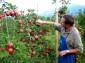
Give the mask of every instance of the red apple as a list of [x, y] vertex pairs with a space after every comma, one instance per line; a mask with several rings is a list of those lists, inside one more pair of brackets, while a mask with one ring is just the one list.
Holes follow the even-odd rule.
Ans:
[[13, 10], [14, 14], [18, 14], [17, 10]]
[[9, 47], [13, 47], [13, 43], [11, 42], [10, 42], [6, 45]]
[[9, 10], [8, 12], [7, 10], [6, 15], [9, 16], [10, 14]]
[[22, 20], [20, 20], [22, 19], [18, 20], [18, 24], [22, 24]]
[[39, 25], [39, 23], [37, 22], [35, 22], [35, 25]]
[[40, 37], [37, 35], [35, 35], [34, 38], [37, 39]]
[[47, 53], [51, 50], [49, 50], [47, 48], [46, 53]]
[[43, 55], [46, 56], [48, 54], [44, 51], [43, 50]]
[[43, 30], [39, 30], [39, 33], [42, 34], [43, 34]]
[[15, 52], [14, 51], [13, 48], [8, 48], [8, 52], [11, 53]]
[[33, 31], [30, 29], [27, 31], [30, 33]]
[[28, 23], [31, 23], [33, 21], [30, 19], [28, 19]]
[[46, 49], [49, 49], [49, 46], [46, 46]]
[[20, 29], [19, 32], [22, 33], [25, 31], [22, 29]]
[[34, 15], [34, 19], [37, 19], [36, 15], [35, 17]]
[[15, 15], [17, 18], [19, 16], [17, 12]]
[[30, 45], [28, 44], [24, 45], [27, 47]]
[[14, 11], [10, 11], [10, 15], [13, 16], [14, 16]]
[[0, 15], [0, 20], [2, 17], [2, 15]]
[[50, 29], [48, 29], [47, 32], [50, 32]]
[[7, 46], [5, 48], [8, 52], [9, 47]]
[[29, 34], [34, 35], [34, 32], [32, 32]]
[[24, 38], [23, 37], [21, 41], [23, 42], [26, 42], [26, 39]]
[[38, 58], [37, 62], [39, 63], [40, 61]]
[[32, 54], [35, 55], [36, 53], [36, 51], [32, 51]]

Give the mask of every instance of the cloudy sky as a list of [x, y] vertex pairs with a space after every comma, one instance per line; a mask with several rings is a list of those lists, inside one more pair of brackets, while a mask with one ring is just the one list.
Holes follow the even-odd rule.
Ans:
[[[52, 0], [5, 0], [5, 1], [13, 4], [14, 5], [18, 6], [18, 10], [24, 10], [26, 13], [28, 8], [29, 10], [31, 8], [36, 10], [36, 13], [38, 9], [38, 13], [40, 13], [44, 11], [47, 11], [53, 8], [55, 8], [55, 5], [52, 4]], [[77, 4], [85, 5], [85, 4], [84, 0], [83, 1], [79, 0], [75, 1], [77, 0], [71, 0], [70, 3]], [[61, 3], [57, 3], [57, 7], [60, 7], [61, 5]]]

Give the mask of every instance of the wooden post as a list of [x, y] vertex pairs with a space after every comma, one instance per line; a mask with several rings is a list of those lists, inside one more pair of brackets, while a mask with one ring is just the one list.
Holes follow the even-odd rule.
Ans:
[[37, 16], [38, 14], [38, 2], [37, 4]]
[[[58, 63], [58, 32], [59, 31], [55, 30], [55, 40], [56, 52], [56, 63]], [[58, 10], [56, 5], [55, 14], [55, 22], [58, 23]]]

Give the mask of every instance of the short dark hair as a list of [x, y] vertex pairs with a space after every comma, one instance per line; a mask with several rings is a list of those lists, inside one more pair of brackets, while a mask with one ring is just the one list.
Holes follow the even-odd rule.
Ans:
[[63, 18], [65, 18], [65, 24], [70, 24], [68, 25], [73, 26], [74, 22], [74, 18], [70, 15], [65, 15], [67, 14], [63, 15]]

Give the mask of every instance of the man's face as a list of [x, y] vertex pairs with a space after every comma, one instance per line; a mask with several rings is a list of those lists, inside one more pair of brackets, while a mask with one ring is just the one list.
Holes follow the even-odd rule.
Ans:
[[60, 22], [63, 27], [66, 27], [65, 20], [66, 19], [62, 17]]

